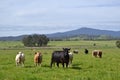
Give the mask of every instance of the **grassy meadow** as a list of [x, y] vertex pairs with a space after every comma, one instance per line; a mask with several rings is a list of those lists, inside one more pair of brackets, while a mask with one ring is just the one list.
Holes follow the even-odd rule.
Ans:
[[[22, 43], [19, 41], [14, 41], [16, 42], [10, 41], [0, 41], [0, 80], [119, 80], [120, 78], [120, 49], [118, 49], [115, 45], [115, 41], [52, 41], [48, 43], [48, 47], [34, 48], [29, 48], [24, 47]], [[72, 65], [68, 68], [62, 68], [62, 64], [58, 69], [55, 65], [51, 68], [50, 69], [51, 53], [55, 50], [62, 50], [63, 47], [70, 47], [72, 53], [72, 51], [77, 49], [79, 52], [78, 54], [74, 54], [74, 57]], [[24, 67], [20, 66], [19, 67], [15, 65], [15, 57], [17, 53], [17, 52], [21, 51], [24, 52], [26, 58], [25, 65]], [[34, 66], [33, 57], [34, 57], [34, 53], [35, 51], [39, 51], [42, 52], [43, 57], [43, 61], [41, 67], [39, 66]], [[101, 59], [99, 58], [92, 57], [91, 52], [96, 49], [99, 49], [103, 51], [103, 55]], [[89, 54], [84, 54], [84, 50], [86, 47], [89, 51]], [[95, 42], [96, 46], [92, 46]]]

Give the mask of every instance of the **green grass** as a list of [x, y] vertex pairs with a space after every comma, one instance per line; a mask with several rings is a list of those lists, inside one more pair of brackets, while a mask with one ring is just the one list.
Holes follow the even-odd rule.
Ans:
[[[22, 46], [23, 44], [20, 42], [0, 42], [0, 48], [1, 46], [0, 55], [0, 80], [119, 80], [120, 78], [120, 56], [120, 49], [116, 48], [115, 43], [115, 41], [53, 41], [48, 44], [48, 46], [51, 46], [47, 48], [36, 48], [33, 50], [30, 49], [32, 48], [26, 48], [22, 47], [22, 49], [17, 47], [17, 50], [14, 46], [14, 45], [18, 45]], [[61, 50], [62, 47], [71, 47], [71, 51], [75, 50], [73, 49], [78, 49], [79, 51], [79, 53], [78, 54], [74, 54], [74, 57], [72, 66], [68, 68], [62, 68], [61, 64], [59, 69], [56, 66], [52, 68], [48, 67], [50, 66], [51, 53], [55, 50]], [[15, 57], [18, 51], [21, 51], [25, 53], [26, 60], [25, 62], [25, 66], [23, 67], [16, 67], [15, 62]], [[40, 66], [35, 67], [34, 64], [33, 60], [34, 54], [35, 51], [39, 51], [42, 52], [43, 56], [43, 60], [41, 68]], [[103, 56], [101, 59], [92, 57], [91, 52], [95, 49], [101, 49], [103, 52]], [[89, 50], [89, 54], [87, 55], [84, 54], [84, 48], [86, 48]], [[4, 47], [8, 47], [7, 49], [2, 49]], [[93, 46], [94, 43], [96, 43], [96, 46]], [[12, 49], [8, 49], [10, 47], [14, 48]], [[4, 44], [4, 43], [8, 45], [6, 46]]]
[[24, 46], [21, 41], [0, 41], [0, 49], [5, 49], [18, 48], [24, 47]]

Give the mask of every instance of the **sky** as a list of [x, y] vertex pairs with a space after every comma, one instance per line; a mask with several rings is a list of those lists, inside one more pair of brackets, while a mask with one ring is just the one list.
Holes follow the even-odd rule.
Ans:
[[106, 30], [120, 31], [120, 0], [0, 0], [0, 36], [16, 36], [26, 34], [36, 34], [34, 33], [42, 34], [46, 34], [58, 32], [63, 32], [76, 29], [83, 27], [93, 28], [97, 29]]

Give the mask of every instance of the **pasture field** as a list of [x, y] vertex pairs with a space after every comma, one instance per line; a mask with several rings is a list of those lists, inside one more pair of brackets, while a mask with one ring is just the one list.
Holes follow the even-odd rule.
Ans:
[[[53, 41], [49, 42], [48, 47], [34, 48], [28, 48], [24, 47], [22, 43], [18, 41], [13, 42], [9, 41], [0, 41], [0, 80], [119, 80], [120, 78], [120, 49], [118, 49], [115, 45], [115, 41]], [[74, 54], [74, 57], [72, 65], [68, 68], [62, 68], [61, 64], [59, 68], [58, 69], [55, 65], [51, 68], [50, 69], [51, 53], [55, 50], [62, 50], [63, 47], [70, 47], [72, 51], [76, 49], [80, 52], [78, 54]], [[15, 57], [17, 53], [17, 52], [21, 51], [24, 52], [26, 60], [25, 62], [25, 66], [24, 67], [15, 65]], [[39, 66], [34, 66], [33, 57], [34, 59], [34, 53], [35, 51], [39, 51], [42, 52], [43, 57], [43, 61], [41, 67]], [[99, 49], [103, 51], [103, 56], [100, 60], [100, 58], [96, 58], [91, 55], [92, 50], [96, 50], [94, 49]], [[84, 54], [84, 50], [86, 47], [89, 51], [89, 53], [88, 54]], [[92, 46], [95, 42], [96, 46]]]

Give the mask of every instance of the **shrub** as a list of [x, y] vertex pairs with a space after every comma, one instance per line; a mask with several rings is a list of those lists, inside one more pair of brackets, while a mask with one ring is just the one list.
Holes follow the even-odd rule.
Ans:
[[116, 41], [116, 45], [119, 49], [120, 47], [120, 40]]

